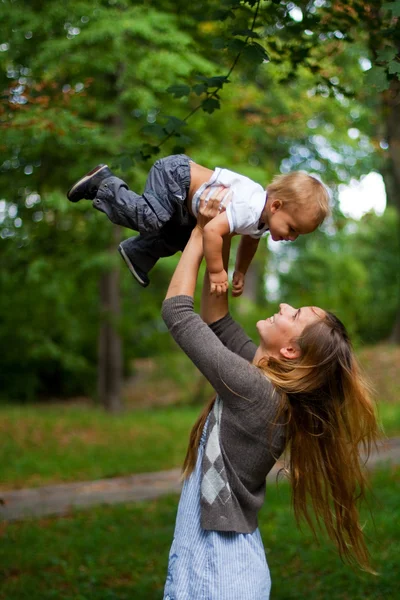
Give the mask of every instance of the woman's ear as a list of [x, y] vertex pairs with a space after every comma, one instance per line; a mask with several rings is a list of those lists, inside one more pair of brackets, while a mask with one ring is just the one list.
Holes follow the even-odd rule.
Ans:
[[301, 353], [300, 349], [295, 345], [285, 347], [281, 348], [279, 352], [280, 352], [281, 356], [282, 356], [287, 359], [295, 359], [299, 357]]

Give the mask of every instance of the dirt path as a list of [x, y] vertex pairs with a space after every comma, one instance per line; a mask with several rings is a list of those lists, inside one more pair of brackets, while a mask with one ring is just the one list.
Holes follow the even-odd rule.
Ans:
[[[179, 479], [180, 475], [179, 468], [167, 471], [135, 475], [94, 481], [67, 483], [14, 491], [0, 492], [0, 519], [9, 521], [49, 515], [62, 515], [68, 513], [71, 509], [88, 507], [94, 505], [149, 500], [170, 493], [178, 493], [181, 486]], [[366, 467], [373, 468], [379, 463], [400, 464], [400, 438], [392, 438], [380, 443], [378, 452], [372, 453]], [[278, 463], [268, 475], [268, 479], [274, 479], [279, 469], [282, 465]]]

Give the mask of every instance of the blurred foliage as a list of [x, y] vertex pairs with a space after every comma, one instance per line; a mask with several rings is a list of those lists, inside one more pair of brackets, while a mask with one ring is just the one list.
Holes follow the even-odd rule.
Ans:
[[[120, 263], [108, 253], [112, 231], [105, 218], [84, 202], [72, 206], [64, 196], [72, 182], [99, 162], [107, 163], [140, 192], [153, 157], [184, 150], [196, 161], [209, 167], [222, 166], [238, 171], [266, 185], [274, 174], [301, 168], [317, 174], [331, 187], [333, 203], [337, 206], [338, 186], [373, 170], [382, 170], [388, 165], [379, 96], [383, 79], [366, 84], [363, 64], [368, 58], [383, 70], [389, 84], [397, 75], [393, 53], [397, 32], [389, 28], [396, 13], [384, 7], [378, 29], [385, 27], [385, 41], [378, 56], [369, 48], [370, 2], [266, 2], [230, 0], [193, 3], [163, 0], [156, 5], [145, 0], [73, 0], [24, 3], [19, 0], [3, 0], [0, 24], [0, 170], [2, 181], [0, 204], [0, 344], [2, 356], [0, 387], [4, 396], [28, 399], [56, 395], [90, 394], [94, 391], [100, 314], [98, 284], [102, 273]], [[298, 304], [306, 302], [334, 308], [361, 340], [375, 341], [386, 337], [394, 317], [398, 276], [396, 214], [365, 218], [353, 228], [343, 226], [343, 216], [336, 209], [329, 230], [308, 237], [278, 255], [269, 256], [266, 245], [258, 254], [260, 273], [274, 269], [280, 281], [282, 299]], [[174, 346], [160, 317], [160, 305], [178, 257], [162, 260], [153, 270], [151, 287], [143, 291], [124, 269], [122, 280], [123, 314], [116, 325], [123, 336], [126, 373], [135, 358], [167, 354]], [[276, 309], [276, 302], [265, 297], [263, 276], [255, 302], [240, 300], [231, 308], [253, 335], [256, 318]], [[280, 267], [289, 264], [286, 274]]]
[[398, 217], [395, 210], [389, 206], [381, 217], [369, 212], [359, 221], [348, 220], [342, 229], [332, 234], [328, 227], [311, 236], [301, 237], [294, 246], [286, 245], [279, 254], [274, 254], [272, 271], [277, 272], [280, 284], [281, 295], [289, 303], [297, 305], [313, 305], [317, 302], [321, 307], [334, 312], [343, 320], [350, 332], [358, 342], [373, 343], [389, 337], [398, 306], [398, 292], [400, 284], [400, 270], [397, 233], [398, 229]]

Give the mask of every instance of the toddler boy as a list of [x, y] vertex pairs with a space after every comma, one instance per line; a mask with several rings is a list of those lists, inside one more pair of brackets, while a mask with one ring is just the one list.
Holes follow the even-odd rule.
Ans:
[[229, 199], [224, 198], [222, 211], [204, 227], [204, 253], [210, 277], [210, 292], [219, 294], [224, 293], [228, 287], [227, 274], [223, 267], [222, 254], [223, 236], [234, 233], [242, 235], [238, 249], [233, 280], [233, 296], [239, 296], [243, 291], [245, 275], [258, 246], [259, 240], [269, 231], [273, 241], [285, 240], [294, 241], [299, 235], [313, 232], [322, 222], [329, 211], [329, 196], [323, 184], [315, 178], [302, 172], [296, 172], [277, 176], [265, 190], [259, 184], [244, 176], [226, 169], [217, 168], [213, 171], [194, 162], [187, 155], [172, 155], [156, 161], [150, 170], [143, 195], [139, 195], [128, 188], [127, 184], [112, 173], [107, 165], [99, 165], [75, 183], [68, 192], [67, 196], [72, 203], [84, 199], [93, 200], [93, 206], [106, 214], [113, 223], [138, 231], [141, 235], [124, 240], [119, 247], [119, 251], [136, 280], [145, 288], [149, 283], [148, 273], [159, 258], [173, 255], [184, 248], [195, 225], [201, 197], [205, 191], [211, 196], [220, 185], [230, 189]]

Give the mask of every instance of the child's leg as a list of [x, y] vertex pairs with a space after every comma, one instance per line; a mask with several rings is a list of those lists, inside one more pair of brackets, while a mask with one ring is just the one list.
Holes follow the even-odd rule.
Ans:
[[113, 223], [138, 231], [142, 234], [152, 233], [159, 230], [179, 213], [185, 220], [189, 217], [185, 202], [190, 183], [190, 175], [189, 158], [184, 155], [172, 155], [159, 160], [153, 165], [149, 172], [143, 195], [138, 194], [130, 190], [125, 182], [114, 176], [104, 179], [98, 189], [93, 205], [97, 209], [105, 213]]
[[177, 249], [170, 245], [162, 238], [158, 232], [152, 234], [140, 235], [123, 240], [119, 246], [119, 251], [121, 255], [135, 279], [145, 288], [150, 282], [147, 274], [155, 264], [159, 258], [174, 255]]
[[159, 231], [166, 221], [171, 218], [171, 214], [167, 211], [159, 204], [156, 206], [149, 203], [146, 198], [130, 190], [125, 182], [117, 177], [113, 176], [104, 180], [100, 186], [92, 205], [98, 210], [106, 214], [110, 221], [118, 225], [129, 228], [142, 233], [149, 233]]
[[159, 229], [172, 215], [159, 206], [152, 208], [142, 196], [130, 190], [125, 182], [115, 176], [107, 165], [98, 165], [74, 183], [67, 193], [68, 200], [75, 203], [84, 199], [93, 200], [94, 207], [106, 214], [113, 223], [139, 231], [145, 232]]
[[[190, 158], [184, 155], [172, 155], [157, 161], [150, 170], [143, 195], [139, 195], [128, 188], [127, 184], [112, 173], [106, 165], [100, 165], [87, 174], [74, 184], [67, 194], [70, 201], [75, 202], [85, 198], [93, 200], [93, 206], [106, 214], [113, 223], [138, 231], [142, 235], [122, 243], [119, 250], [137, 280], [144, 286], [148, 285], [147, 273], [159, 258], [172, 255], [185, 247], [196, 221], [187, 210], [186, 201], [190, 184]], [[136, 272], [132, 265], [136, 265]]]
[[160, 232], [132, 237], [122, 242], [119, 247], [119, 251], [121, 255], [135, 279], [145, 288], [149, 283], [148, 273], [156, 263], [158, 259], [174, 255], [178, 250], [183, 250], [189, 238], [196, 221], [193, 219], [190, 224], [184, 225], [179, 225], [175, 230], [173, 222], [169, 222]]

